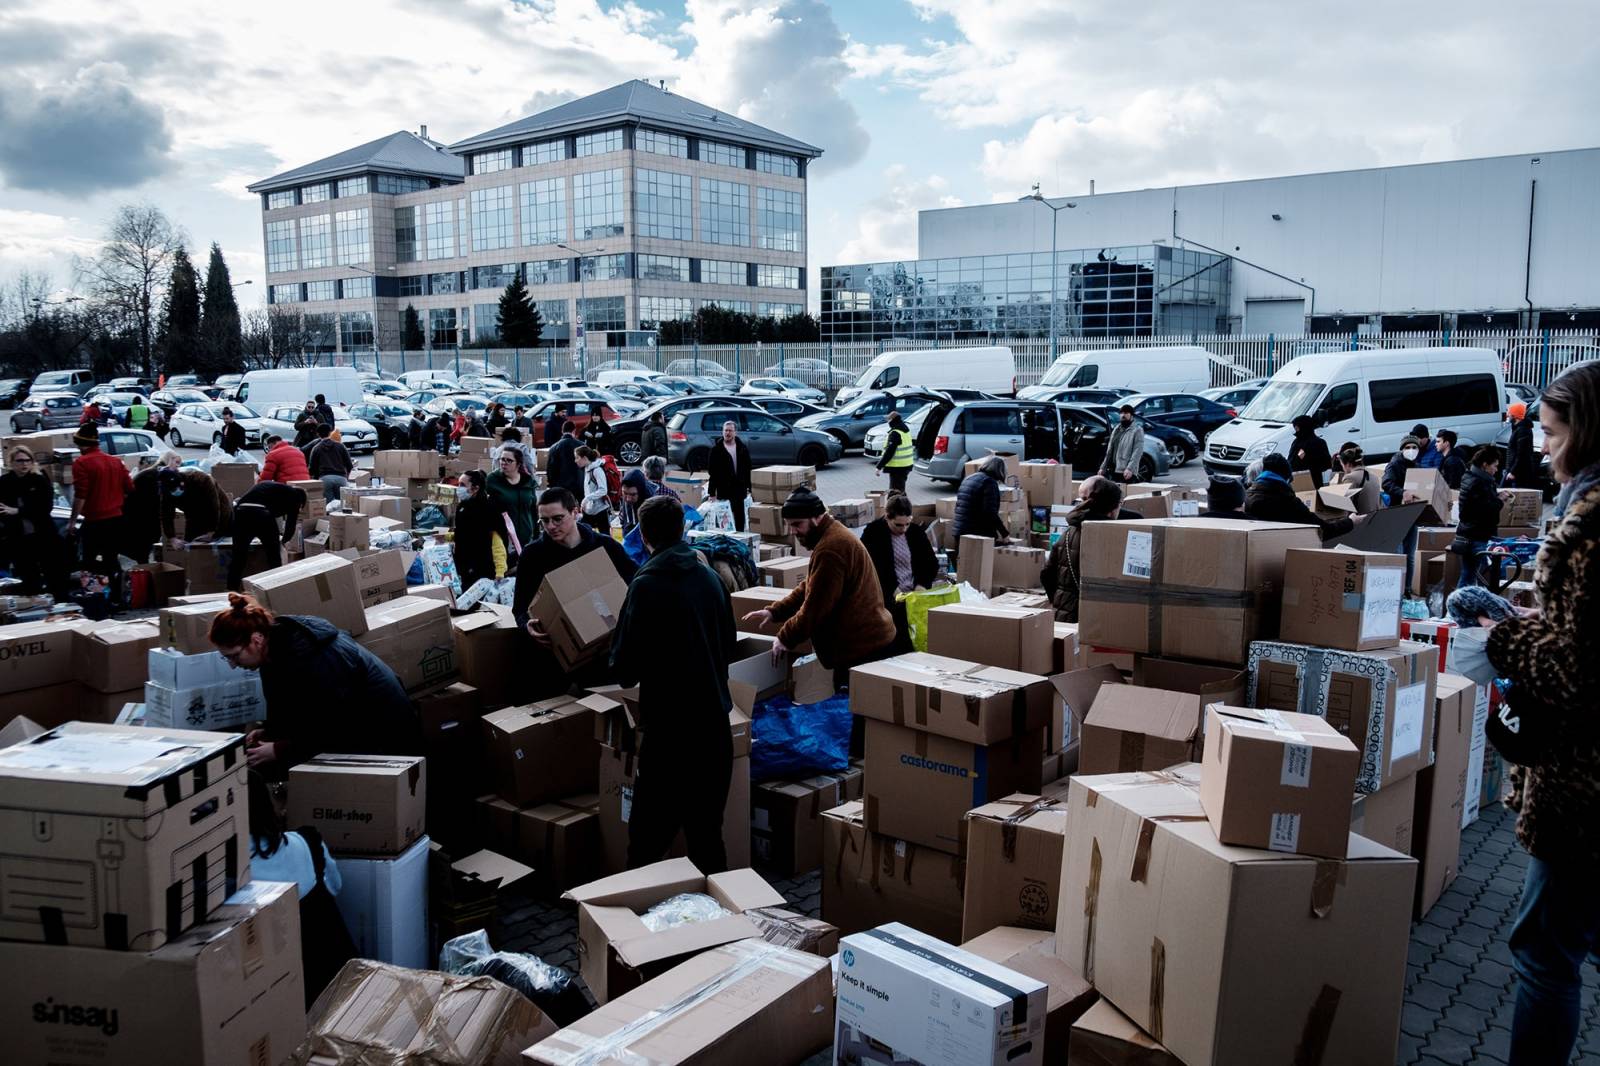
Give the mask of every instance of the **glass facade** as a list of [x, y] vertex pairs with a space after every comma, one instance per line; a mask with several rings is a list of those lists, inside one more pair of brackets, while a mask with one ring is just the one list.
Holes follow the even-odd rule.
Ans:
[[702, 139], [700, 143], [700, 159], [705, 162], [732, 167], [744, 168], [746, 164], [746, 150], [740, 146], [717, 141]]
[[700, 240], [705, 243], [748, 246], [750, 242], [750, 218], [749, 186], [741, 183], [702, 178], [700, 182], [700, 207], [701, 211]]
[[278, 284], [269, 286], [269, 292], [270, 302], [275, 305], [297, 303], [301, 301], [301, 284]]
[[726, 311], [745, 314], [750, 314], [752, 310], [752, 302], [747, 300], [727, 299], [712, 299], [703, 301], [705, 306], [719, 308]]
[[337, 183], [338, 197], [343, 198], [364, 195], [369, 192], [369, 182], [366, 176], [343, 179]]
[[497, 339], [500, 333], [499, 322], [499, 304], [473, 304], [472, 338], [476, 340]]
[[516, 263], [477, 267], [472, 270], [472, 288], [477, 289], [491, 288], [496, 289], [503, 289], [516, 278], [518, 267]]
[[756, 284], [761, 287], [799, 289], [800, 285], [800, 268], [793, 266], [782, 266], [766, 264], [758, 264], [756, 270]]
[[686, 297], [672, 297], [640, 296], [639, 301], [639, 329], [655, 329], [664, 321], [689, 319], [693, 315], [692, 300]]
[[714, 260], [701, 260], [701, 282], [708, 284], [736, 285], [743, 286], [748, 284], [748, 271], [747, 264], [743, 262]]
[[638, 129], [635, 134], [635, 147], [637, 151], [688, 159], [688, 140], [685, 136], [647, 129]]
[[543, 301], [532, 301], [533, 305], [538, 311], [546, 326], [566, 326], [569, 322], [569, 305], [567, 300], [545, 300]]
[[549, 260], [529, 261], [524, 264], [525, 283], [530, 286], [565, 283], [573, 280], [571, 259], [562, 258]]
[[400, 262], [411, 262], [417, 260], [417, 208], [413, 207], [394, 208], [394, 236], [396, 259]]
[[336, 288], [334, 280], [320, 280], [305, 283], [305, 297], [307, 301], [334, 300], [336, 296]]
[[512, 150], [507, 148], [478, 153], [472, 156], [472, 174], [486, 174], [512, 168]]
[[342, 279], [340, 286], [340, 295], [342, 299], [371, 299], [374, 294], [374, 279], [369, 276]]
[[300, 232], [301, 267], [307, 269], [331, 266], [332, 259], [331, 218], [326, 215], [307, 216], [299, 220]]
[[339, 315], [340, 341], [341, 349], [348, 352], [366, 348], [372, 348], [374, 344], [374, 336], [372, 314], [369, 310], [361, 312], [344, 312]]
[[428, 311], [428, 325], [431, 344], [435, 346], [454, 346], [457, 342], [457, 316], [455, 308], [435, 308]]
[[639, 254], [637, 258], [637, 275], [640, 280], [687, 282], [691, 281], [690, 260], [686, 257], [679, 257], [645, 254]]
[[384, 194], [399, 194], [423, 190], [430, 187], [428, 180], [423, 178], [381, 174], [375, 176], [376, 192]]
[[293, 189], [270, 192], [267, 197], [267, 210], [273, 210], [296, 206], [296, 193]]
[[590, 334], [601, 331], [618, 331], [626, 329], [626, 298], [622, 296], [610, 296], [606, 297], [592, 297], [578, 301], [580, 314], [584, 323], [585, 331]]
[[[900, 338], [923, 340], [1016, 336], [1044, 337], [1050, 334], [1052, 273], [1049, 252], [822, 267], [821, 327], [824, 340], [865, 341]], [[1056, 330], [1059, 336], [1147, 336], [1158, 333], [1211, 332], [1226, 328], [1230, 278], [1226, 257], [1196, 250], [1146, 245], [1058, 252], [1056, 263]]]
[[565, 139], [557, 139], [524, 145], [521, 150], [521, 161], [523, 166], [531, 166], [563, 160], [567, 158], [567, 143]]
[[623, 146], [623, 131], [619, 128], [578, 135], [575, 139], [575, 156], [581, 158], [621, 150]]
[[522, 245], [551, 244], [567, 240], [566, 223], [565, 178], [550, 178], [520, 184]]
[[639, 168], [635, 174], [635, 212], [637, 231], [640, 236], [688, 241], [693, 238], [693, 221], [692, 178], [687, 174]]
[[574, 235], [576, 240], [583, 241], [622, 235], [624, 231], [624, 171], [618, 168], [577, 174], [573, 177], [574, 215]]
[[624, 279], [628, 277], [627, 265], [628, 256], [624, 254], [599, 255], [579, 259], [579, 269], [581, 277], [585, 281]]
[[295, 221], [291, 219], [266, 223], [266, 235], [267, 269], [270, 273], [296, 270], [298, 260], [296, 250]]
[[780, 319], [800, 314], [804, 311], [804, 304], [782, 303], [759, 303], [757, 311], [758, 315], [765, 317], [771, 317]]
[[795, 252], [804, 251], [804, 228], [803, 195], [799, 190], [785, 190], [757, 187], [757, 246], [762, 249]]
[[462, 291], [462, 278], [460, 272], [442, 272], [429, 275], [429, 292], [434, 295], [449, 294], [454, 294]]
[[398, 295], [403, 297], [424, 295], [426, 291], [426, 275], [409, 275], [398, 277]]
[[353, 210], [338, 212], [335, 217], [338, 263], [343, 264], [359, 264], [372, 262], [370, 223], [370, 208], [361, 208]]
[[425, 231], [425, 244], [426, 258], [430, 260], [436, 259], [453, 258], [455, 254], [454, 205], [449, 201], [424, 204], [426, 226]]
[[782, 154], [760, 151], [755, 153], [756, 169], [761, 172], [777, 174], [794, 177], [799, 177], [799, 160], [795, 157]]
[[332, 198], [332, 188], [327, 182], [301, 187], [301, 203], [305, 204], [328, 201]]
[[470, 195], [471, 211], [471, 244], [473, 251], [493, 250], [511, 247], [515, 244], [515, 226], [513, 192], [511, 185], [473, 190]]

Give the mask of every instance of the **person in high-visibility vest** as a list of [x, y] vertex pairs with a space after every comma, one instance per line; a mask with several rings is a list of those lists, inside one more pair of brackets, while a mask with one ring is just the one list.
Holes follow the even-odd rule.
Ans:
[[891, 491], [903, 493], [915, 459], [915, 452], [912, 436], [905, 422], [898, 411], [891, 411], [887, 420], [889, 428], [883, 452], [877, 465], [878, 472], [889, 471]]

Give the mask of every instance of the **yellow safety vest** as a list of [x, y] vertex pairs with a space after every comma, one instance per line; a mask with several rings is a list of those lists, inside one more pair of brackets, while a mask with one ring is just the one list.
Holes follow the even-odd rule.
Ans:
[[915, 451], [910, 432], [891, 429], [889, 433], [891, 441], [898, 436], [899, 443], [894, 446], [894, 453], [891, 459], [886, 463], [886, 468], [891, 469], [909, 468], [914, 465]]

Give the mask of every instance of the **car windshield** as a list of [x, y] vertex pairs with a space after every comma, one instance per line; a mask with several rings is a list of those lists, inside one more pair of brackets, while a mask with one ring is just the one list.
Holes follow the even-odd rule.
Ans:
[[782, 377], [775, 379], [777, 383], [786, 388], [805, 388], [802, 382], [790, 377]]
[[1057, 386], [1067, 384], [1074, 372], [1078, 369], [1079, 363], [1075, 361], [1054, 363], [1036, 384], [1040, 386]]
[[239, 403], [212, 403], [207, 405], [214, 415], [220, 417], [224, 409], [230, 410], [236, 419], [249, 419], [258, 417], [254, 411]]
[[126, 404], [131, 404], [137, 399], [143, 399], [138, 394], [122, 392], [104, 394], [103, 398], [115, 403]]
[[1266, 386], [1250, 403], [1241, 416], [1251, 420], [1271, 422], [1288, 422], [1299, 416], [1307, 413], [1325, 388], [1325, 384], [1320, 382], [1301, 382], [1275, 381]]

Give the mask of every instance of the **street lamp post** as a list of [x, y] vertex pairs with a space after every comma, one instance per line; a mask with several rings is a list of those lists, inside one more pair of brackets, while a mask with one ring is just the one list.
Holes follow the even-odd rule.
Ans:
[[1057, 333], [1056, 314], [1058, 299], [1057, 220], [1060, 211], [1077, 207], [1076, 202], [1068, 201], [1057, 207], [1042, 196], [1039, 184], [1035, 183], [1030, 194], [1019, 198], [1019, 202], [1034, 201], [1052, 210], [1051, 280], [1051, 298], [1049, 336], [1052, 361], [1057, 356]]
[[580, 291], [575, 322], [578, 357], [577, 372], [578, 376], [587, 378], [587, 338], [583, 315], [583, 307], [586, 300], [586, 285], [581, 261], [584, 256], [595, 256], [605, 251], [604, 246], [598, 246], [587, 251], [581, 251], [563, 242], [558, 242], [557, 247], [561, 248], [573, 253], [575, 257], [575, 269], [578, 275]]

